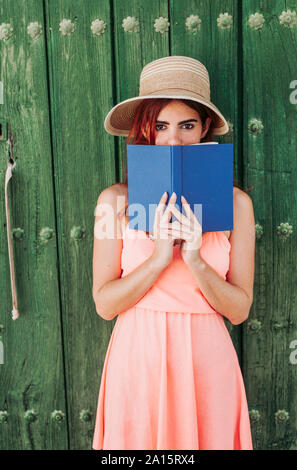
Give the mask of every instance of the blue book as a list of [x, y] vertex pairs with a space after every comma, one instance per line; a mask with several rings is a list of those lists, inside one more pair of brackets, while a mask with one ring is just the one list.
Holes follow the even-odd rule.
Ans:
[[[186, 215], [181, 203], [180, 196], [184, 195], [202, 228], [202, 232], [233, 230], [233, 144], [218, 144], [216, 141], [191, 145], [127, 145], [128, 195], [128, 205], [129, 228], [153, 233], [154, 215], [162, 195], [166, 190], [168, 195], [166, 205], [173, 191], [177, 194], [176, 207], [180, 212]], [[176, 217], [172, 215], [170, 222], [176, 221]]]

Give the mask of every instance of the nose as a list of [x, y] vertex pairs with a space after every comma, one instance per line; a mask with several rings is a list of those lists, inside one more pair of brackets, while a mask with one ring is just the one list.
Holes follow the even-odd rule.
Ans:
[[168, 136], [167, 134], [168, 140], [168, 145], [181, 145], [182, 143], [180, 135], [178, 129], [172, 127], [169, 131]]

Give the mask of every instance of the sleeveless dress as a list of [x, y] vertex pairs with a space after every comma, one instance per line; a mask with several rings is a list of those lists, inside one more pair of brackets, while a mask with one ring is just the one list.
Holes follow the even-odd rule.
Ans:
[[[222, 315], [215, 311], [207, 301], [180, 253], [180, 246], [173, 246], [173, 260], [162, 272], [154, 284], [136, 304], [118, 315], [110, 339], [102, 371], [92, 449], [122, 450], [253, 450], [249, 416], [244, 384], [237, 354]], [[145, 232], [131, 229], [127, 225], [123, 234], [122, 267], [122, 277], [126, 276], [153, 254], [154, 243]], [[202, 235], [201, 256], [224, 280], [229, 268], [230, 243], [224, 232], [207, 232]]]

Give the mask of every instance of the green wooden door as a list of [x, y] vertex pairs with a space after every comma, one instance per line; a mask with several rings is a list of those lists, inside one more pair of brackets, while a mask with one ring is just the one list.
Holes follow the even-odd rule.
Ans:
[[[233, 326], [226, 320], [242, 368], [252, 423], [254, 449], [297, 448], [296, 431], [297, 425], [296, 368], [290, 359], [292, 341], [297, 339], [295, 291], [296, 209], [296, 98], [292, 95], [297, 77], [296, 49], [297, 27], [295, 20], [296, 2], [276, 1], [272, 7], [269, 1], [226, 1], [128, 0], [28, 0], [0, 0], [0, 80], [3, 84], [3, 102], [0, 106], [0, 125], [1, 237], [0, 287], [1, 291], [0, 332], [4, 360], [0, 367], [0, 449], [90, 449], [102, 368], [108, 343], [115, 321], [106, 322], [96, 314], [92, 296], [92, 259], [94, 215], [98, 195], [105, 187], [122, 180], [125, 156], [124, 139], [110, 136], [104, 131], [103, 122], [108, 111], [115, 103], [138, 94], [139, 75], [143, 66], [150, 61], [167, 55], [188, 55], [204, 62], [210, 74], [212, 100], [229, 120], [231, 130], [228, 135], [216, 138], [220, 143], [234, 142], [235, 155], [234, 176], [245, 188], [255, 186], [250, 195], [253, 201], [257, 226], [254, 302], [248, 320], [243, 325]], [[16, 162], [9, 188], [13, 245], [20, 318], [11, 320], [11, 297], [5, 214], [4, 183], [9, 154], [9, 135], [12, 142], [12, 156]]]
[[[59, 262], [55, 188], [53, 176], [50, 113], [48, 98], [47, 62], [44, 37], [34, 40], [27, 34], [27, 27], [33, 19], [43, 25], [44, 20], [42, 2], [1, 1], [1, 19], [12, 27], [1, 25], [1, 38], [6, 33], [12, 37], [0, 40], [1, 68], [1, 80], [3, 84], [3, 103], [0, 108], [3, 137], [0, 145], [1, 165], [1, 247], [1, 308], [2, 340], [4, 347], [4, 363], [1, 367], [0, 410], [9, 414], [1, 413], [0, 447], [4, 449], [43, 449], [48, 448], [65, 449], [68, 444], [68, 435], [66, 411], [65, 362], [63, 351], [63, 326], [62, 322], [59, 271]], [[10, 284], [4, 201], [4, 178], [10, 151], [4, 134], [12, 140], [12, 155], [16, 163], [10, 189], [11, 222], [20, 317], [13, 322], [10, 315], [11, 307]], [[56, 410], [60, 411], [61, 421], [53, 421], [51, 415]]]

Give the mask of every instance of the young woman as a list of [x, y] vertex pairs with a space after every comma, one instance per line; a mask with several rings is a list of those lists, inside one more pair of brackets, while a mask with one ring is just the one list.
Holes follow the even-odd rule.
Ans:
[[[98, 214], [95, 220], [93, 264], [93, 295], [97, 313], [108, 321], [118, 316], [108, 346], [102, 373], [92, 447], [96, 449], [125, 449], [252, 450], [250, 423], [244, 384], [236, 352], [223, 319], [224, 315], [235, 326], [247, 320], [253, 298], [255, 227], [252, 201], [246, 192], [234, 187], [233, 197], [234, 227], [232, 231], [202, 233], [200, 224], [184, 198], [182, 202], [186, 216], [175, 207], [176, 195], [163, 195], [156, 210], [153, 235], [129, 228], [125, 210], [128, 205], [128, 189], [126, 181], [103, 190], [98, 198], [97, 211], [109, 212], [108, 228], [114, 236], [102, 237], [99, 228], [101, 219]], [[213, 134], [221, 135], [229, 131], [226, 120], [210, 100], [208, 73], [202, 63], [189, 57], [171, 56], [147, 64], [140, 75], [140, 96], [127, 100], [114, 107], [105, 118], [105, 129], [114, 135], [126, 135], [132, 144], [187, 145], [211, 140]], [[173, 213], [177, 220], [170, 222]]]

